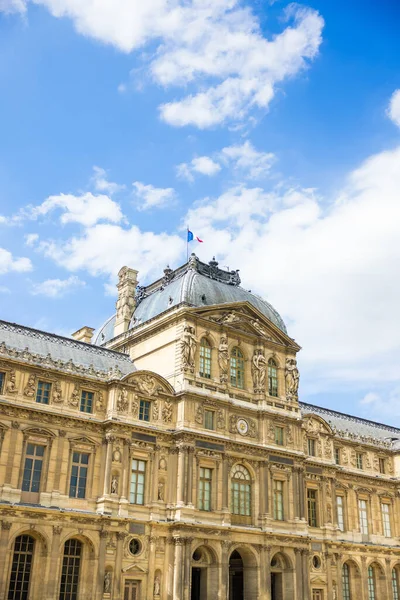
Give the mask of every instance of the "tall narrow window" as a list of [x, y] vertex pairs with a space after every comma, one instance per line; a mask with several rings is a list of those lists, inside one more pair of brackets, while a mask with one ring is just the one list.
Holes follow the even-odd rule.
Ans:
[[307, 494], [308, 516], [308, 523], [310, 527], [317, 527], [318, 525], [317, 499], [317, 490], [311, 489], [307, 489]]
[[383, 458], [379, 458], [379, 471], [381, 474], [385, 474], [385, 459]]
[[78, 600], [78, 593], [80, 568], [82, 549], [82, 544], [79, 540], [71, 539], [65, 543], [64, 548], [63, 560], [61, 576], [59, 600]]
[[284, 520], [284, 508], [283, 481], [277, 480], [273, 480], [273, 496], [274, 504], [273, 502], [274, 519], [279, 520]]
[[206, 409], [204, 412], [204, 426], [206, 429], [213, 430], [215, 429], [215, 412], [211, 410]]
[[375, 600], [376, 596], [375, 576], [374, 571], [374, 569], [371, 565], [368, 569], [368, 600]]
[[5, 374], [4, 372], [0, 372], [0, 394], [4, 393], [3, 392], [5, 378]]
[[210, 468], [200, 467], [199, 490], [199, 496], [198, 507], [200, 510], [209, 511], [211, 510], [211, 495], [212, 475], [212, 471]]
[[341, 461], [341, 456], [340, 449], [339, 447], [335, 447], [334, 451], [335, 457], [335, 463], [338, 465], [340, 465]]
[[343, 496], [338, 495], [336, 498], [337, 518], [337, 522], [338, 526], [341, 531], [344, 531], [344, 500]]
[[49, 404], [50, 393], [51, 389], [51, 383], [42, 381], [38, 381], [36, 395], [36, 402], [38, 403]]
[[368, 534], [368, 520], [367, 501], [360, 498], [359, 503], [359, 513], [360, 529], [361, 533], [366, 534]]
[[139, 420], [140, 420], [148, 422], [150, 421], [150, 408], [151, 404], [150, 401], [142, 400], [140, 400], [139, 409]]
[[251, 516], [251, 480], [250, 475], [246, 468], [241, 465], [237, 465], [232, 475], [231, 486], [231, 503], [232, 513], [238, 515], [247, 516]]
[[361, 453], [357, 453], [356, 456], [356, 462], [357, 468], [362, 470], [363, 468], [363, 454]]
[[130, 495], [130, 503], [135, 504], [143, 505], [144, 503], [145, 480], [146, 462], [141, 460], [133, 459], [132, 462], [131, 474]]
[[392, 569], [392, 586], [393, 596], [393, 600], [399, 600], [399, 591], [398, 578], [396, 569]]
[[83, 412], [88, 413], [92, 413], [93, 407], [93, 403], [94, 393], [89, 391], [84, 391], [84, 389], [81, 393], [80, 407], [80, 411]]
[[274, 359], [270, 358], [268, 361], [268, 392], [270, 396], [278, 397], [278, 384], [277, 369], [277, 365]]
[[284, 444], [284, 431], [283, 427], [279, 426], [275, 426], [275, 444], [283, 446]]
[[22, 485], [22, 492], [33, 492], [38, 493], [40, 490], [40, 484], [45, 447], [44, 446], [27, 443]]
[[350, 585], [350, 578], [349, 567], [347, 563], [346, 562], [343, 566], [342, 571], [342, 584], [343, 600], [351, 600]]
[[199, 376], [210, 379], [211, 377], [211, 346], [206, 338], [202, 338], [200, 345], [199, 362]]
[[315, 439], [311, 438], [308, 438], [307, 444], [308, 446], [308, 452], [309, 456], [315, 456], [316, 454], [315, 443]]
[[29, 597], [29, 590], [31, 574], [35, 539], [28, 535], [22, 535], [15, 538], [10, 578], [7, 600], [27, 600]]
[[230, 364], [230, 377], [231, 385], [240, 389], [244, 389], [244, 359], [243, 354], [239, 348], [236, 347], [232, 349]]
[[391, 533], [390, 512], [390, 508], [389, 504], [385, 503], [382, 503], [381, 506], [382, 515], [383, 531], [385, 537], [391, 537]]
[[87, 481], [89, 458], [89, 454], [80, 452], [73, 452], [72, 459], [69, 496], [72, 498], [85, 498]]

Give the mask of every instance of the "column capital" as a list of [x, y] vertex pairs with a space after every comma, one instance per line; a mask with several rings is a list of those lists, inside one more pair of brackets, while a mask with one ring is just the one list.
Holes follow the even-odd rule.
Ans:
[[56, 536], [60, 535], [62, 531], [62, 527], [57, 525], [55, 526], [53, 526], [53, 535]]
[[7, 521], [3, 521], [2, 520], [1, 525], [2, 530], [6, 530], [7, 531], [11, 529], [12, 523], [12, 522]]

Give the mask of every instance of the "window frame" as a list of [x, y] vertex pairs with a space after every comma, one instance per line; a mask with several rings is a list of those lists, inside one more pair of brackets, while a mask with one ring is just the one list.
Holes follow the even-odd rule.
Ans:
[[369, 566], [367, 570], [367, 582], [368, 596], [368, 600], [377, 600], [377, 591], [376, 580], [375, 569], [373, 565], [369, 565]]
[[[318, 504], [319, 498], [318, 489], [316, 489], [311, 487], [307, 487], [307, 518], [309, 527], [315, 528], [319, 528], [319, 508]], [[312, 498], [310, 496], [311, 492], [316, 495]], [[310, 510], [311, 505], [313, 505], [315, 509]]]
[[337, 465], [341, 465], [341, 449], [339, 446], [335, 446], [334, 449], [334, 454], [335, 464]]
[[[75, 500], [87, 500], [89, 496], [89, 479], [91, 475], [91, 469], [92, 455], [90, 451], [75, 448], [71, 448], [71, 464], [69, 472], [68, 498]], [[71, 490], [74, 486], [77, 492], [80, 488], [78, 482], [80, 479], [80, 475], [81, 469], [86, 469], [85, 486], [84, 490], [84, 494], [85, 495], [81, 496], [75, 493], [75, 495], [71, 495]], [[75, 465], [78, 465], [78, 468], [77, 485], [72, 486], [72, 480], [73, 474], [73, 470]], [[82, 462], [78, 462], [73, 459], [75, 454], [83, 455], [88, 457], [87, 463]]]
[[[32, 590], [32, 584], [34, 583], [32, 574], [34, 570], [35, 552], [36, 541], [34, 537], [26, 533], [23, 533], [15, 537], [11, 558], [10, 573], [8, 578], [7, 589], [5, 598], [11, 598], [14, 600], [21, 598], [21, 593], [26, 592], [26, 597], [30, 597], [30, 593]], [[24, 537], [28, 539], [27, 543], [31, 544], [31, 550], [16, 550], [17, 541], [21, 540], [21, 544]], [[22, 575], [23, 574], [22, 582], [20, 577], [18, 577], [21, 565], [23, 565]], [[17, 587], [20, 583], [27, 583], [25, 590], [21, 589], [21, 586]], [[27, 571], [29, 571], [27, 581], [25, 575]], [[29, 562], [29, 569], [25, 568]], [[13, 596], [9, 596], [12, 592]], [[21, 554], [23, 558], [21, 561]]]
[[[204, 412], [204, 428], [211, 431], [215, 431], [215, 411], [205, 407]], [[211, 417], [211, 423], [212, 427], [209, 427], [207, 421], [207, 416]]]
[[139, 401], [139, 405], [138, 420], [148, 423], [151, 419], [151, 401], [144, 399], [140, 399]]
[[308, 456], [315, 457], [316, 457], [316, 442], [315, 438], [309, 437], [307, 439], [307, 448]]
[[[86, 389], [82, 389], [80, 394], [79, 407], [79, 411], [85, 414], [93, 414], [95, 396], [95, 392], [92, 390]], [[89, 405], [90, 409], [91, 410], [86, 410], [86, 409]], [[90, 393], [90, 399], [88, 396]], [[85, 398], [84, 396], [85, 393]], [[89, 404], [90, 401], [90, 406]]]
[[[82, 562], [84, 549], [84, 545], [79, 539], [72, 537], [65, 541], [63, 547], [61, 569], [58, 600], [78, 600], [79, 596], [82, 572]], [[73, 553], [71, 550], [68, 554], [66, 553], [67, 545], [70, 547], [72, 542], [79, 544], [79, 554]], [[71, 573], [77, 579], [76, 583], [70, 581], [71, 577]], [[64, 591], [62, 590], [64, 577], [68, 581], [64, 581], [64, 585], [67, 589]], [[78, 560], [77, 570], [76, 568], [77, 558]], [[74, 573], [76, 569], [78, 573]], [[71, 587], [73, 585], [75, 589]]]
[[245, 360], [244, 355], [241, 349], [237, 346], [232, 348], [230, 355], [230, 385], [238, 389], [245, 389]]
[[[130, 466], [129, 489], [129, 503], [133, 505], [141, 506], [145, 506], [146, 502], [146, 486], [148, 475], [148, 461], [144, 457], [130, 456]], [[134, 472], [136, 475], [136, 480], [134, 483], [132, 480], [132, 476]], [[133, 465], [134, 462], [138, 463], [137, 466], [134, 470]], [[139, 486], [142, 486], [142, 492], [137, 491]], [[144, 465], [144, 469], [139, 469], [140, 464]], [[132, 487], [133, 483], [135, 485], [135, 489], [136, 490], [132, 491]], [[142, 501], [137, 501], [140, 496]], [[143, 481], [139, 480], [143, 479]]]
[[213, 503], [212, 501], [213, 483], [213, 470], [210, 466], [199, 465], [198, 479], [199, 483], [198, 490], [198, 498], [197, 504], [198, 510], [209, 512], [211, 512]]
[[393, 600], [400, 600], [400, 594], [399, 577], [398, 570], [396, 566], [392, 568], [391, 579], [392, 592], [393, 596]]
[[[230, 479], [230, 486], [231, 496], [230, 509], [232, 516], [241, 519], [245, 522], [251, 521], [253, 512], [252, 507], [252, 477], [250, 472], [245, 465], [238, 463], [232, 468]], [[238, 477], [237, 473], [241, 473], [244, 477]]]
[[358, 513], [360, 533], [365, 535], [369, 535], [369, 530], [368, 499], [362, 498], [358, 498]]
[[274, 478], [272, 487], [273, 503], [273, 519], [280, 521], [285, 521], [285, 483], [283, 479]]
[[211, 379], [212, 375], [212, 346], [207, 337], [203, 336], [200, 341], [199, 354], [199, 376], [206, 379]]
[[0, 394], [1, 396], [4, 392], [4, 388], [6, 379], [6, 372], [4, 371], [0, 371]]
[[[340, 494], [336, 494], [336, 508], [337, 524], [340, 531], [343, 532], [346, 530], [345, 521], [345, 499], [344, 495]], [[340, 503], [337, 501], [340, 499]], [[339, 505], [340, 507], [340, 512], [339, 509]], [[341, 516], [340, 514], [341, 511]]]
[[[382, 527], [383, 535], [388, 538], [392, 538], [391, 515], [391, 506], [389, 502], [387, 502], [381, 501], [381, 509]], [[387, 510], [384, 511], [384, 506]]]
[[364, 470], [364, 453], [360, 452], [356, 452], [356, 468], [360, 470]]
[[275, 398], [279, 398], [279, 390], [278, 365], [276, 360], [272, 357], [270, 357], [267, 364], [268, 384], [268, 395]]
[[[52, 382], [44, 379], [38, 379], [36, 387], [35, 400], [35, 402], [40, 404], [49, 405], [50, 403], [52, 387]], [[42, 384], [49, 387], [44, 391], [48, 391], [47, 398], [47, 402], [43, 401], [43, 397], [47, 396], [46, 395], [45, 393], [40, 395], [41, 399], [39, 399], [39, 391], [40, 387]]]
[[[43, 475], [43, 468], [45, 464], [46, 454], [46, 444], [31, 441], [27, 441], [24, 454], [23, 468], [22, 473], [21, 492], [25, 494], [35, 494], [39, 497], [41, 491]], [[37, 464], [40, 464], [39, 476], [37, 484], [37, 489], [31, 489], [35, 484], [34, 477], [35, 471], [37, 474], [37, 468], [35, 468]], [[31, 460], [32, 466], [29, 470], [27, 467], [27, 462]], [[28, 489], [24, 489], [24, 486], [27, 479], [29, 480]], [[41, 455], [36, 452], [40, 447], [43, 451]], [[30, 446], [32, 447], [32, 451], [28, 454]], [[29, 476], [26, 478], [26, 472], [30, 472]]]
[[284, 427], [280, 425], [275, 425], [274, 428], [275, 444], [280, 446], [284, 446]]
[[345, 562], [342, 566], [342, 592], [343, 600], [352, 600], [351, 589], [351, 571], [349, 565]]
[[378, 457], [379, 473], [382, 474], [386, 474], [386, 461], [384, 457]]

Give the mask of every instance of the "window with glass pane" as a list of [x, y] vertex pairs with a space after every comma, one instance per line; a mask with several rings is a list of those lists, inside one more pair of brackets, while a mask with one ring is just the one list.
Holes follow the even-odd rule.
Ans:
[[278, 385], [277, 368], [277, 364], [273, 359], [269, 359], [268, 364], [268, 392], [270, 396], [278, 397]]
[[62, 569], [61, 576], [59, 600], [78, 600], [78, 593], [80, 568], [82, 549], [82, 544], [79, 540], [71, 539], [65, 543], [64, 548]]
[[284, 506], [283, 485], [283, 481], [277, 480], [273, 480], [273, 496], [274, 504], [273, 502], [274, 519], [279, 520], [284, 520]]
[[199, 490], [198, 508], [201, 510], [210, 511], [211, 509], [211, 496], [212, 474], [212, 470], [209, 468], [200, 467]]
[[246, 468], [241, 465], [237, 465], [233, 473], [231, 481], [231, 509], [233, 514], [245, 516], [251, 516], [251, 480], [250, 475]]
[[366, 534], [368, 534], [368, 522], [367, 501], [360, 498], [359, 503], [359, 513], [360, 529], [361, 533]]
[[86, 391], [82, 391], [81, 393], [80, 410], [82, 412], [88, 413], [92, 413], [93, 405], [93, 401], [94, 393], [92, 392]]
[[309, 456], [314, 456], [316, 455], [315, 446], [315, 439], [311, 438], [309, 438], [308, 441], [308, 452]]
[[363, 469], [363, 454], [359, 453], [357, 453], [356, 456], [356, 464], [358, 469]]
[[206, 429], [213, 430], [215, 429], [215, 415], [214, 411], [209, 410], [205, 410], [204, 413], [204, 426]]
[[393, 596], [393, 600], [399, 600], [399, 593], [398, 578], [396, 569], [393, 569], [392, 572], [392, 586]]
[[343, 600], [351, 600], [350, 585], [350, 574], [348, 566], [346, 562], [343, 566], [342, 571], [342, 586]]
[[45, 446], [42, 446], [29, 443], [27, 445], [25, 459], [22, 486], [22, 491], [31, 492], [40, 492], [40, 482], [42, 470]]
[[375, 600], [376, 596], [375, 581], [375, 577], [374, 570], [372, 566], [371, 565], [368, 569], [368, 600]]
[[384, 536], [387, 537], [391, 537], [391, 532], [390, 513], [390, 509], [389, 504], [386, 503], [382, 503], [381, 506], [382, 516], [383, 528]]
[[89, 453], [73, 452], [72, 459], [69, 496], [73, 498], [85, 498], [88, 471], [89, 457]]
[[142, 400], [140, 400], [139, 409], [139, 420], [140, 420], [148, 422], [150, 421], [150, 408], [151, 404], [150, 401]]
[[242, 352], [239, 348], [233, 348], [231, 355], [230, 364], [230, 375], [231, 385], [240, 389], [244, 389], [244, 360]]
[[381, 474], [385, 474], [385, 459], [383, 458], [379, 458], [379, 471]]
[[275, 428], [275, 443], [278, 445], [284, 445], [284, 431], [283, 427], [277, 426]]
[[211, 346], [206, 338], [202, 338], [200, 346], [199, 361], [199, 376], [210, 379], [211, 377]]
[[3, 392], [4, 383], [5, 379], [5, 374], [4, 372], [0, 372], [0, 394], [4, 393]]
[[337, 447], [336, 446], [334, 451], [335, 453], [335, 463], [338, 465], [340, 465], [340, 448]]
[[51, 389], [51, 383], [42, 381], [38, 381], [36, 395], [36, 402], [38, 403], [49, 404], [50, 393]]
[[308, 489], [307, 492], [308, 517], [308, 523], [310, 527], [318, 527], [317, 501], [317, 490], [312, 489]]
[[344, 498], [340, 495], [336, 497], [337, 516], [337, 520], [338, 526], [341, 531], [344, 531]]
[[133, 459], [132, 462], [131, 474], [130, 491], [130, 503], [135, 504], [144, 505], [145, 478], [146, 462], [141, 460]]
[[31, 573], [35, 540], [31, 536], [25, 535], [21, 535], [15, 539], [10, 578], [7, 599], [10, 600], [27, 600], [29, 596], [29, 590]]

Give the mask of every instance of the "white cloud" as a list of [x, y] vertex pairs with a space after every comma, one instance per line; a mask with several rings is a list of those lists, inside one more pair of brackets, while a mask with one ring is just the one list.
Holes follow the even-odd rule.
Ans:
[[276, 156], [272, 153], [257, 151], [251, 143], [251, 142], [247, 140], [242, 144], [225, 147], [221, 152], [221, 156], [222, 160], [229, 164], [244, 177], [251, 179], [256, 179], [264, 176], [268, 174]]
[[93, 166], [94, 174], [92, 178], [92, 182], [96, 191], [104, 192], [108, 194], [112, 195], [124, 189], [127, 186], [118, 184], [117, 183], [108, 181], [107, 177], [107, 173], [104, 169], [97, 166]]
[[76, 276], [70, 276], [69, 278], [64, 280], [58, 279], [49, 279], [39, 283], [32, 284], [31, 295], [42, 295], [51, 298], [58, 298], [62, 297], [68, 293], [85, 286], [85, 282], [80, 279]]
[[6, 224], [7, 222], [7, 218], [1, 215], [0, 216], [0, 224]]
[[157, 188], [150, 184], [146, 185], [136, 180], [133, 184], [135, 190], [135, 194], [139, 201], [138, 208], [141, 210], [147, 210], [153, 208], [163, 208], [170, 205], [175, 201], [175, 190], [172, 188]]
[[25, 235], [25, 244], [28, 246], [34, 246], [39, 239], [39, 235], [36, 233], [33, 233]]
[[400, 417], [400, 386], [394, 386], [396, 387], [386, 393], [369, 392], [361, 399], [360, 403], [361, 407], [367, 408], [368, 412], [368, 416], [378, 419], [381, 422], [386, 420], [393, 425], [393, 421], [398, 421]]
[[195, 157], [190, 163], [182, 163], [177, 166], [177, 176], [182, 179], [185, 179], [189, 181], [193, 181], [194, 179], [193, 174], [194, 172], [202, 174], [210, 177], [215, 175], [222, 169], [218, 162], [207, 156]]
[[0, 284], [0, 294], [10, 294], [11, 292], [11, 291], [8, 287], [4, 286], [1, 286]]
[[24, 14], [26, 11], [26, 4], [25, 0], [0, 0], [0, 12], [3, 12], [7, 14], [20, 13]]
[[18, 258], [14, 258], [11, 253], [7, 250], [0, 247], [0, 274], [5, 274], [12, 271], [19, 272], [26, 272], [32, 270], [32, 264], [29, 258], [23, 257]]
[[394, 124], [400, 127], [400, 88], [393, 93], [393, 94], [390, 100], [388, 111], [388, 117], [392, 120]]
[[71, 194], [61, 194], [48, 197], [41, 205], [31, 208], [30, 215], [33, 218], [46, 215], [56, 209], [61, 209], [62, 213], [60, 219], [61, 223], [65, 224], [70, 223], [78, 223], [85, 226], [91, 226], [100, 221], [108, 221], [113, 223], [117, 223], [121, 221], [123, 217], [119, 204], [118, 204], [106, 195], [101, 194], [95, 195], [90, 192], [78, 196]]

